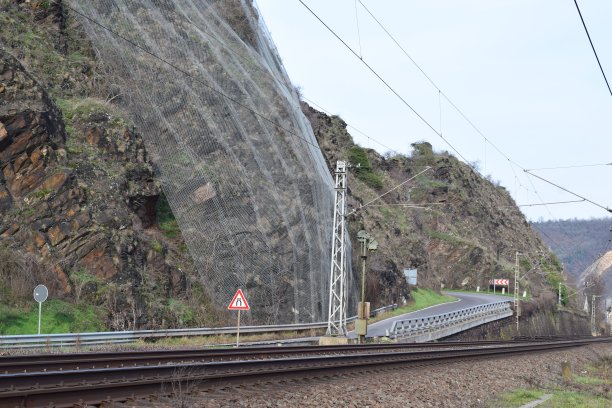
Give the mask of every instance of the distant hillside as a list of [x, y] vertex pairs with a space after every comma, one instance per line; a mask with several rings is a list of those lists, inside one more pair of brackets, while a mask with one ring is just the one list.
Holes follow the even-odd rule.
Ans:
[[532, 223], [532, 226], [539, 232], [543, 239], [557, 255], [564, 264], [567, 273], [576, 278], [598, 257], [599, 253], [603, 250], [608, 238], [612, 222], [612, 218], [600, 218], [602, 219], [581, 220], [575, 219], [571, 220], [549, 221]]

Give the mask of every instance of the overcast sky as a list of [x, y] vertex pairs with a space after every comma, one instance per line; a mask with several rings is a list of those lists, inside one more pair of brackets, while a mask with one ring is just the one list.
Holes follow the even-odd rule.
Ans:
[[[493, 144], [520, 166], [527, 169], [612, 162], [612, 100], [598, 67], [574, 4], [573, 0], [420, 0], [360, 0], [375, 15], [446, 96], [453, 101]], [[394, 95], [297, 0], [256, 0], [292, 81], [302, 88], [303, 95], [368, 135], [371, 140], [349, 127], [356, 142], [383, 153], [391, 149], [409, 155], [412, 142], [427, 140], [439, 151], [447, 150], [456, 155], [446, 143]], [[509, 189], [519, 205], [572, 200], [578, 199], [535, 178], [529, 179], [520, 167], [513, 166], [464, 120], [381, 29], [358, 1], [352, 0], [303, 0], [369, 64], [428, 122], [470, 162], [477, 162], [480, 170]], [[612, 207], [611, 166], [533, 171], [539, 175], [603, 205]], [[612, 81], [612, 0], [580, 0], [579, 4], [606, 74]], [[521, 208], [530, 220], [605, 217], [605, 210], [586, 203]]]

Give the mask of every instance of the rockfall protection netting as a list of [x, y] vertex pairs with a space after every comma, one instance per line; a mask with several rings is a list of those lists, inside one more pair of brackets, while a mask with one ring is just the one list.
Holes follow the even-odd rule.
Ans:
[[252, 3], [246, 0], [104, 0], [88, 1], [72, 0], [67, 2], [83, 25], [121, 95], [116, 101], [126, 109], [143, 135], [150, 156], [158, 168], [164, 191], [180, 226], [202, 282], [219, 305], [226, 306], [237, 288], [243, 288], [251, 306], [253, 322], [274, 323], [325, 321], [327, 312], [333, 197], [333, 182], [310, 126], [299, 107], [299, 100], [263, 23]]

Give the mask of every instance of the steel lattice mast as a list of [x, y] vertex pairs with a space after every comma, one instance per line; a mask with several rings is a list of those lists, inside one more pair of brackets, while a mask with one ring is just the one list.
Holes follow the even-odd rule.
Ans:
[[346, 322], [347, 284], [346, 251], [346, 217], [347, 205], [346, 200], [347, 184], [347, 175], [346, 171], [347, 163], [344, 161], [337, 161], [335, 176], [335, 192], [333, 226], [332, 249], [330, 280], [328, 326], [326, 336], [343, 336], [347, 335]]

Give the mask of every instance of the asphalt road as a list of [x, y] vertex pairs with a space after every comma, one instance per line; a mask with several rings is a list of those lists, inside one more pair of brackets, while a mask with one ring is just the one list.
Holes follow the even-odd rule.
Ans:
[[[487, 304], [502, 301], [512, 302], [512, 298], [504, 296], [471, 293], [453, 292], [444, 292], [447, 294], [455, 297], [459, 299], [458, 301], [438, 305], [417, 311], [404, 314], [380, 321], [368, 326], [368, 332], [367, 337], [377, 337], [386, 335], [386, 329], [390, 329], [394, 321], [412, 318], [421, 318], [455, 311], [475, 306]], [[354, 338], [355, 336], [354, 332], [350, 332], [347, 337]]]

